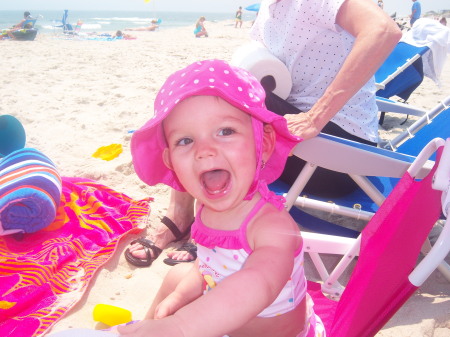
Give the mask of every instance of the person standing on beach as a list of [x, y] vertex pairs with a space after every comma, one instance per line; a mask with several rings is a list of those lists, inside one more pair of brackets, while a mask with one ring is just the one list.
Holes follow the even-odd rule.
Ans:
[[412, 27], [415, 21], [420, 18], [421, 14], [421, 6], [420, 2], [416, 0], [412, 0], [413, 2], [412, 8], [411, 11], [412, 11], [410, 17], [410, 26]]
[[239, 27], [238, 26], [238, 24], [241, 29], [242, 27], [242, 7], [240, 6], [236, 13], [235, 18], [235, 28]]
[[384, 5], [383, 0], [378, 0], [378, 8], [379, 6], [382, 10], [384, 7]]
[[[260, 41], [292, 71], [293, 88], [287, 101], [297, 109], [306, 112], [293, 114], [281, 107], [281, 113], [287, 113], [285, 117], [292, 133], [306, 139], [312, 138], [322, 132], [376, 146], [378, 139], [378, 110], [374, 94], [376, 90], [373, 75], [399, 41], [402, 34], [396, 23], [371, 0], [325, 0], [320, 2], [305, 0], [262, 0], [260, 11], [250, 33], [253, 40]], [[150, 248], [137, 242], [131, 245], [124, 253], [138, 260], [158, 257], [153, 248], [159, 252], [171, 242], [181, 237], [180, 233], [188, 231], [194, 216], [194, 198], [187, 193], [172, 190], [165, 219], [170, 219], [171, 227], [161, 224], [151, 236], [152, 240], [141, 238], [151, 242]], [[317, 183], [327, 192], [343, 193], [349, 189], [345, 181], [339, 185], [331, 178], [331, 185], [321, 180]], [[286, 182], [297, 174], [298, 170], [294, 159], [286, 166], [283, 175]], [[168, 256], [179, 260], [187, 261], [193, 258], [184, 252], [170, 252]], [[288, 162], [297, 156], [288, 157]], [[172, 226], [178, 230], [173, 232]]]

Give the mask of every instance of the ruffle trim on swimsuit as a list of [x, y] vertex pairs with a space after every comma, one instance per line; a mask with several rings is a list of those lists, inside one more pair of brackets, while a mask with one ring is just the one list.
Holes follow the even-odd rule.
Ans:
[[249, 222], [259, 210], [263, 206], [268, 202], [281, 211], [284, 207], [285, 200], [284, 197], [277, 195], [268, 189], [267, 184], [263, 182], [260, 182], [258, 188], [261, 198], [257, 203], [238, 229], [234, 230], [219, 230], [210, 228], [204, 225], [201, 219], [202, 206], [200, 209], [192, 226], [192, 237], [196, 243], [208, 248], [219, 247], [229, 249], [244, 249], [249, 253], [253, 252], [249, 246], [247, 241], [246, 234], [247, 227]]

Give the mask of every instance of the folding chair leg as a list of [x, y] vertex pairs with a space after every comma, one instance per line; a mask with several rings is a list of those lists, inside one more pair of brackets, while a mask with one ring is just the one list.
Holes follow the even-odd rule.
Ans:
[[[442, 261], [437, 267], [437, 268], [443, 275], [447, 280], [449, 283], [450, 281], [450, 265], [448, 264], [444, 261]], [[422, 247], [421, 252], [422, 254], [426, 255], [431, 251], [432, 247], [431, 243], [430, 243], [429, 239], [426, 239]]]
[[384, 122], [385, 116], [385, 112], [380, 112], [379, 123], [377, 124], [382, 125]]
[[385, 197], [370, 181], [367, 177], [359, 176], [360, 175], [349, 174], [350, 176], [365, 193], [379, 206], [384, 202], [385, 198]]
[[300, 194], [313, 174], [317, 167], [316, 165], [310, 163], [306, 163], [296, 179], [293, 184], [285, 198], [286, 198], [286, 207], [288, 212], [294, 204], [297, 198]]

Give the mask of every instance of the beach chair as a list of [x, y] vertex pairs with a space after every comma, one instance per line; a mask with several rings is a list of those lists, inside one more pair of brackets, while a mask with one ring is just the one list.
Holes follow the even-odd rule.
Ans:
[[78, 19], [77, 23], [74, 28], [73, 33], [75, 35], [79, 35], [80, 33], [81, 28], [83, 24], [83, 21], [79, 20]]
[[[363, 221], [369, 221], [411, 163], [425, 145], [435, 137], [450, 138], [450, 95], [397, 137], [377, 148], [333, 136], [322, 134], [312, 139], [302, 142], [294, 148], [293, 154], [307, 162], [291, 187], [280, 181], [271, 184], [270, 188], [277, 193], [286, 195], [288, 209], [297, 221], [310, 230], [324, 234], [357, 237], [360, 231], [339, 226], [326, 220], [310, 215], [310, 210], [324, 212], [328, 214], [354, 218]], [[342, 173], [348, 174], [359, 187], [347, 195], [330, 199], [319, 195], [309, 194], [305, 195], [305, 187], [318, 166]], [[308, 209], [308, 214], [302, 211]]]
[[421, 58], [429, 49], [428, 47], [416, 47], [407, 43], [400, 41], [375, 74], [376, 85], [378, 89], [377, 96], [387, 98], [391, 97], [395, 95], [407, 100], [412, 92], [419, 86], [423, 79], [423, 68]]
[[[378, 87], [377, 96], [385, 98], [396, 96], [406, 102], [412, 93], [420, 84], [425, 76], [430, 77], [438, 86], [440, 82], [439, 78], [448, 53], [450, 34], [450, 30], [435, 20], [427, 18], [421, 18], [402, 38], [393, 51], [376, 73], [375, 76]], [[380, 117], [380, 124], [382, 124], [385, 115], [383, 109]]]
[[[424, 75], [422, 57], [429, 49], [427, 46], [419, 47], [400, 41], [388, 57], [375, 74], [376, 85], [378, 89], [376, 93], [377, 97], [388, 99], [394, 96], [401, 98], [404, 104], [416, 88], [422, 83]], [[382, 125], [384, 121], [385, 113], [390, 111], [381, 109], [379, 124]]]
[[[369, 222], [358, 238], [354, 239], [303, 232], [303, 236], [305, 251], [310, 255], [323, 283], [308, 282], [308, 291], [315, 303], [315, 311], [321, 318], [324, 323], [328, 337], [359, 337], [374, 336], [441, 263], [450, 251], [450, 222], [448, 218], [450, 199], [448, 192], [450, 188], [450, 141], [438, 138], [431, 141], [409, 167], [403, 177], [375, 215]], [[434, 246], [416, 267], [417, 259], [431, 229], [442, 211], [447, 218], [443, 230]], [[321, 258], [324, 254], [342, 255], [342, 259], [332, 271], [328, 272]], [[357, 256], [357, 260], [345, 289], [337, 280], [348, 267], [353, 268], [349, 263]], [[428, 157], [436, 151], [440, 154], [430, 170]], [[422, 179], [418, 179], [424, 169], [429, 173]], [[333, 299], [323, 296], [329, 294]]]
[[23, 23], [22, 28], [26, 29], [30, 29], [34, 28], [35, 24], [37, 20], [38, 19], [28, 19]]
[[53, 29], [54, 28], [62, 28], [64, 34], [70, 31], [73, 31], [73, 28], [71, 24], [67, 22], [68, 16], [68, 10], [64, 10], [62, 17], [60, 21], [54, 21]]

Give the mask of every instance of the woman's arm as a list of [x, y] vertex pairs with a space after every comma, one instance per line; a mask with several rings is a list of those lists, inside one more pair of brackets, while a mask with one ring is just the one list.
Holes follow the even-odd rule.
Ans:
[[295, 115], [285, 115], [291, 132], [306, 139], [316, 136], [322, 129], [348, 101], [351, 97], [355, 95], [360, 89], [374, 74], [396, 45], [401, 37], [401, 32], [396, 23], [383, 11], [375, 4], [368, 0], [346, 0], [342, 5], [337, 14], [336, 23], [345, 30], [355, 37], [354, 44], [342, 67], [324, 93], [307, 113]]

